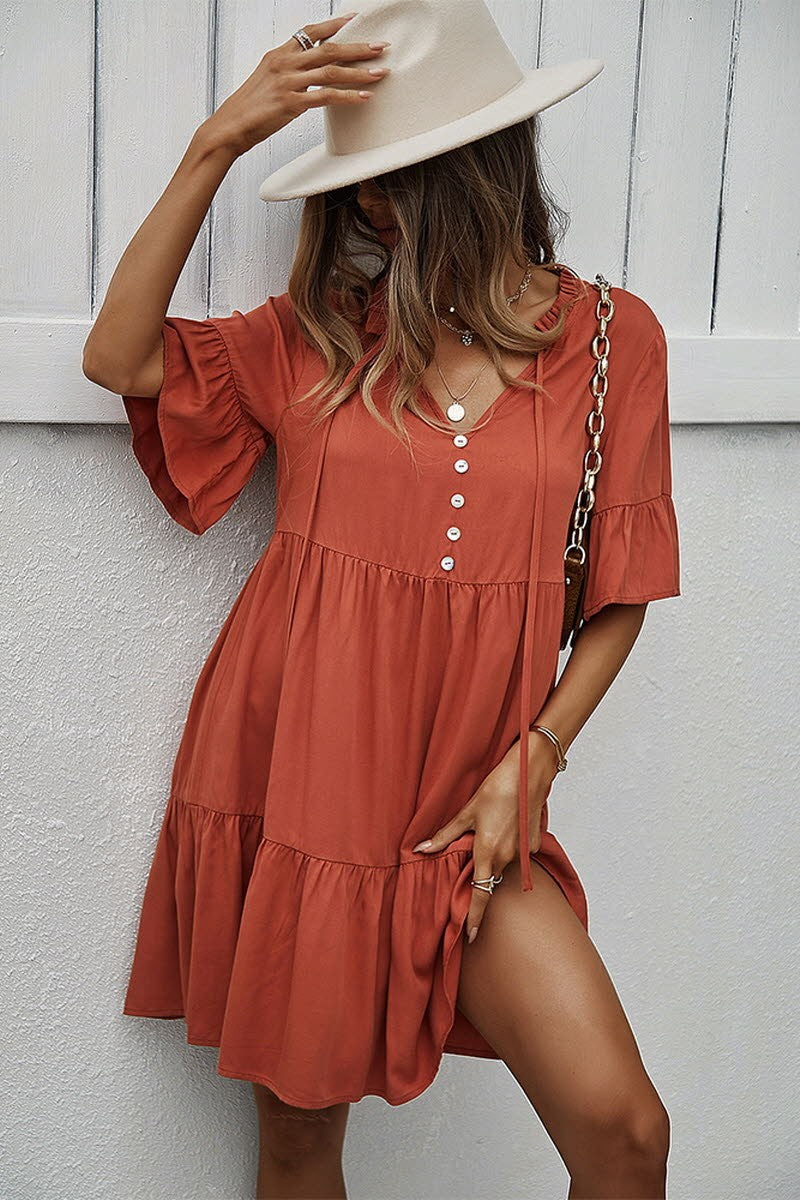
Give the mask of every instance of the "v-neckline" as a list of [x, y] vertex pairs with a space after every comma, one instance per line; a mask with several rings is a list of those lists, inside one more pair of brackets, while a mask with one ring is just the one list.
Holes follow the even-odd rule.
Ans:
[[[465, 429], [459, 424], [450, 424], [443, 426], [435, 426], [435, 430], [454, 436], [460, 434], [468, 437], [478, 433], [485, 425], [501, 404], [512, 394], [519, 390], [518, 381], [506, 386], [484, 409], [471, 426]], [[422, 399], [426, 401], [435, 414], [445, 422], [450, 421], [446, 413], [424, 383], [420, 382], [418, 386]], [[538, 356], [534, 356], [516, 376], [516, 380], [526, 380], [535, 373]]]
[[[527, 381], [536, 369], [539, 351], [523, 368], [516, 376], [516, 382], [508, 385], [486, 406], [470, 427], [466, 429], [455, 424], [447, 424], [443, 426], [432, 426], [436, 431], [452, 436], [462, 434], [468, 437], [479, 432], [508, 397], [519, 390], [519, 380]], [[573, 279], [577, 285], [578, 279], [565, 264], [555, 264], [558, 268], [559, 288], [549, 308], [532, 323], [533, 327], [543, 331], [555, 325], [560, 309], [572, 290], [571, 286]], [[424, 382], [419, 381], [418, 390], [421, 397], [441, 420], [445, 422], [450, 421], [446, 413]]]

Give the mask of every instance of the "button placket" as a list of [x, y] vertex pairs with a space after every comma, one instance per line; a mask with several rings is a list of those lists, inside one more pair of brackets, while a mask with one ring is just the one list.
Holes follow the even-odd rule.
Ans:
[[[460, 527], [452, 525], [446, 529], [446, 536], [450, 541], [454, 542], [461, 538], [462, 534]], [[458, 458], [453, 463], [453, 469], [460, 474], [466, 473], [469, 468], [469, 462], [464, 458]], [[441, 558], [440, 565], [444, 571], [452, 571], [455, 566], [455, 560], [453, 556], [448, 554]], [[459, 508], [465, 504], [465, 496], [459, 492], [455, 492], [450, 497], [450, 507]], [[453, 438], [453, 444], [461, 450], [467, 446], [469, 440], [466, 434], [458, 433]]]

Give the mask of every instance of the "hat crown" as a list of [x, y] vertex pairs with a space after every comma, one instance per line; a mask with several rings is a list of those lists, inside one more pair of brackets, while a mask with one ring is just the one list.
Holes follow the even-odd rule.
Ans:
[[331, 155], [346, 155], [377, 148], [427, 132], [464, 117], [504, 95], [520, 83], [525, 77], [483, 0], [362, 0], [358, 13], [327, 41], [364, 42], [383, 39], [392, 43], [378, 61], [391, 68], [363, 106], [327, 105], [324, 110], [326, 148]]

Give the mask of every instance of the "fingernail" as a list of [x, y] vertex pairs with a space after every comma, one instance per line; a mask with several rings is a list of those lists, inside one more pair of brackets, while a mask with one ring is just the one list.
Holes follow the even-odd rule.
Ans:
[[415, 851], [429, 848], [432, 844], [432, 840], [427, 840], [420, 843], [412, 849]]
[[379, 49], [387, 46], [392, 43], [388, 41], [375, 41], [369, 43], [371, 48]]
[[469, 931], [468, 938], [468, 943], [473, 943], [478, 932], [478, 927], [474, 927]]
[[355, 12], [347, 12], [340, 15], [339, 19], [348, 19], [353, 17], [358, 14]]

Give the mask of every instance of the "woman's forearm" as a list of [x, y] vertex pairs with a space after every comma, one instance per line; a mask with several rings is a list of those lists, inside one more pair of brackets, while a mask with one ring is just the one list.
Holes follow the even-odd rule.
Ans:
[[167, 187], [126, 248], [112, 276], [105, 299], [85, 343], [82, 364], [85, 376], [119, 394], [158, 396], [163, 380], [163, 322], [175, 287], [215, 193], [234, 161], [313, 107], [361, 104], [373, 94], [365, 88], [378, 80], [364, 63], [380, 56], [386, 43], [334, 42], [327, 40], [355, 14], [348, 14], [314, 25], [314, 33], [322, 44], [310, 51], [301, 50], [293, 35], [263, 55], [250, 75], [197, 129]]
[[85, 343], [83, 353], [83, 374], [97, 383], [115, 392], [157, 395], [161, 382], [162, 366], [161, 329], [174, 289], [217, 189], [239, 153], [204, 123], [197, 129], [164, 192], [132, 238], [115, 268], [103, 303]]
[[[647, 604], [612, 604], [604, 607], [584, 625], [556, 685], [532, 724], [543, 724], [557, 734], [565, 751], [585, 724], [619, 672], [639, 634], [644, 618]], [[531, 759], [544, 755], [556, 756], [555, 747], [545, 735], [532, 730], [529, 743]]]

